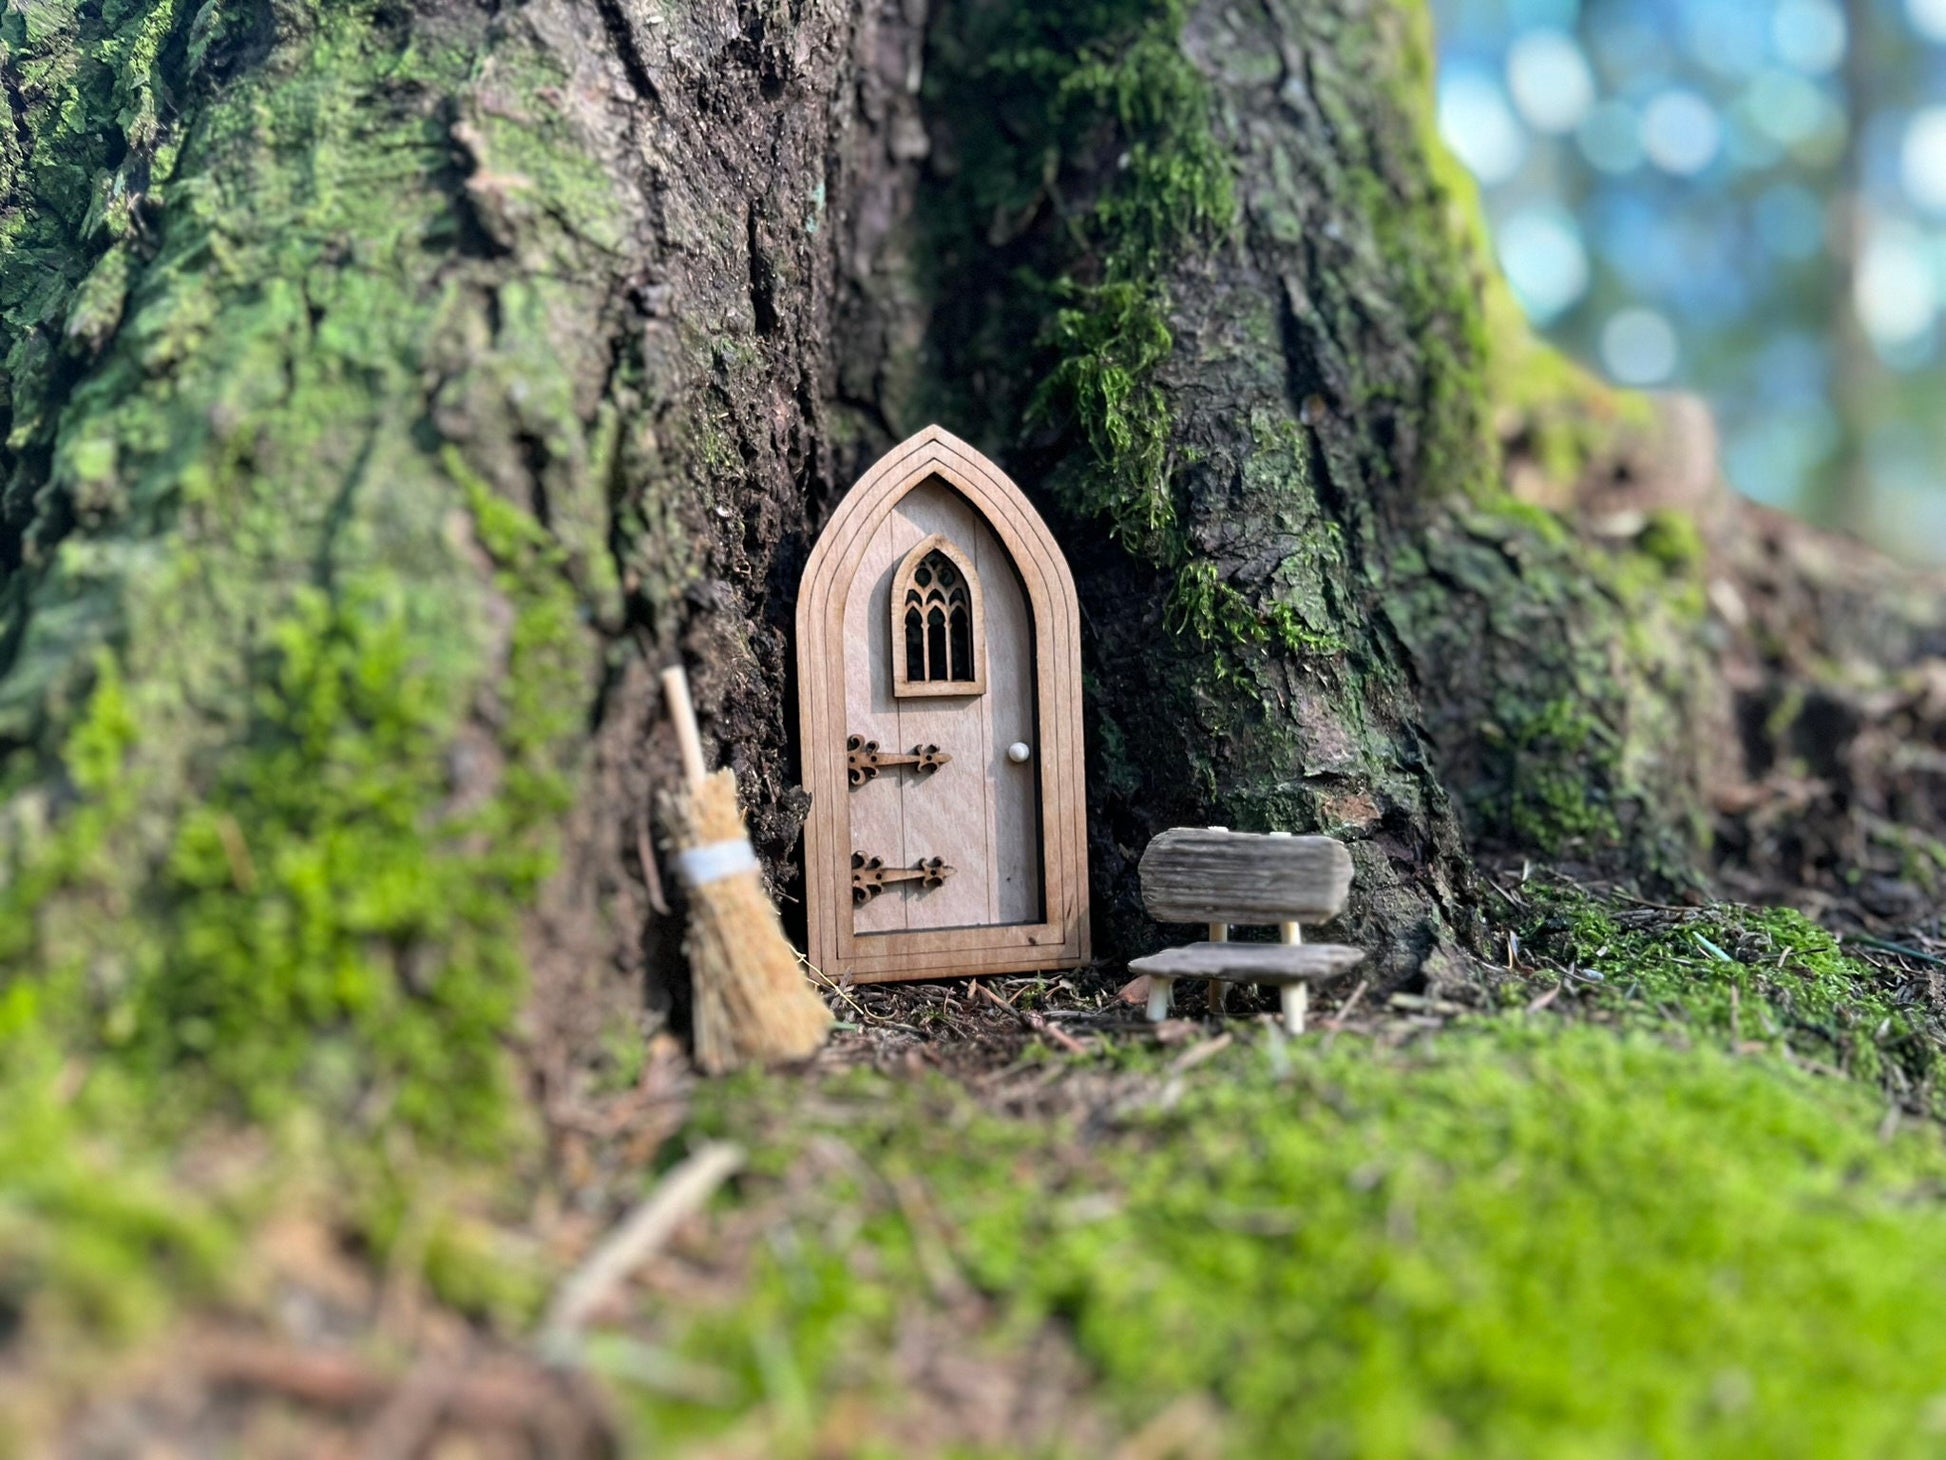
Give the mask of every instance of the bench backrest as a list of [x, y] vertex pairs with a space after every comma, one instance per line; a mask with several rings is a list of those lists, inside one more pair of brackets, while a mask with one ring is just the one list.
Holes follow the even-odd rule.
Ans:
[[1330, 837], [1238, 833], [1220, 829], [1178, 828], [1162, 832], [1148, 844], [1139, 867], [1143, 900], [1151, 916], [1164, 923], [1258, 924], [1325, 921], [1344, 907], [1352, 874], [1351, 858], [1343, 844]]

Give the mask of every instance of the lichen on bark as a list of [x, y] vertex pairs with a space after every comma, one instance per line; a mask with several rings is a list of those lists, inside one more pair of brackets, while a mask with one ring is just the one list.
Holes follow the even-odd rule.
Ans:
[[434, 1143], [480, 1144], [521, 1112], [505, 1056], [518, 1043], [539, 1086], [578, 1079], [676, 983], [663, 920], [649, 910], [650, 795], [673, 750], [656, 738], [652, 667], [682, 644], [697, 659], [700, 705], [749, 792], [758, 845], [788, 867], [798, 821], [783, 700], [788, 560], [840, 483], [892, 439], [884, 417], [902, 384], [873, 365], [909, 347], [911, 306], [864, 283], [901, 236], [917, 121], [905, 80], [919, 32], [895, 6], [767, 11], [745, 23], [718, 5], [660, 18], [629, 5], [112, 3], [32, 5], [0, 16], [13, 121], [0, 160], [9, 253], [0, 300], [7, 436], [0, 736], [7, 752], [7, 888], [23, 915], [5, 953], [8, 987], [41, 990], [32, 1024], [118, 1071], [195, 1091], [193, 1106], [260, 1115], [300, 1107], [409, 1126]]
[[[467, 1139], [491, 1139], [508, 1094], [499, 1050], [525, 992], [517, 946], [521, 911], [551, 867], [549, 825], [567, 801], [566, 754], [581, 723], [570, 707], [595, 670], [590, 635], [564, 603], [603, 604], [605, 513], [573, 395], [597, 393], [605, 365], [570, 326], [596, 303], [548, 297], [606, 288], [548, 279], [544, 268], [614, 244], [625, 203], [592, 190], [563, 128], [525, 127], [538, 181], [499, 174], [495, 187], [528, 193], [521, 215], [459, 164], [468, 110], [493, 105], [488, 16], [460, 12], [441, 33], [415, 33], [384, 5], [337, 6], [229, 21], [217, 8], [161, 5], [68, 25], [39, 34], [41, 67], [82, 77], [125, 42], [185, 118], [161, 143], [150, 105], [112, 92], [129, 155], [146, 148], [144, 170], [101, 186], [139, 192], [118, 258], [128, 294], [100, 354], [61, 391], [30, 367], [59, 312], [10, 319], [15, 408], [10, 487], [33, 510], [18, 535], [0, 727], [13, 745], [9, 886], [34, 891], [12, 977], [73, 975], [71, 1008], [47, 1011], [68, 1037], [136, 1068], [197, 1071], [208, 1100], [265, 1114], [296, 1098]], [[35, 828], [81, 824], [78, 805], [110, 794], [117, 811], [81, 850]], [[78, 774], [79, 745], [102, 745], [101, 685], [113, 685], [116, 763]], [[99, 264], [75, 292], [75, 318], [105, 319]], [[262, 47], [249, 70], [220, 77], [212, 46]], [[508, 524], [539, 509], [556, 524], [543, 553]], [[472, 418], [512, 426], [499, 440], [453, 429]], [[464, 433], [475, 467], [437, 445]], [[110, 99], [74, 81], [67, 106]]]

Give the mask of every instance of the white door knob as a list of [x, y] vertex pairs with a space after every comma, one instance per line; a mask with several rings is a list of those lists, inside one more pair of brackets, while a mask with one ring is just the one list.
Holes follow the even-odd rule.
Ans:
[[1007, 749], [1006, 754], [1009, 761], [1015, 764], [1025, 764], [1031, 756], [1031, 748], [1026, 742], [1018, 741], [1011, 744]]

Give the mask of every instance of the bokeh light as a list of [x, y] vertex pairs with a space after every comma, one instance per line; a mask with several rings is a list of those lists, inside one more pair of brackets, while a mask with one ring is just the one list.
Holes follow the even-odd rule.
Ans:
[[1901, 152], [1900, 175], [1906, 192], [1917, 206], [1933, 213], [1946, 214], [1946, 105], [1927, 107], [1913, 115], [1905, 128]]
[[1496, 232], [1500, 262], [1510, 284], [1531, 319], [1539, 323], [1549, 322], [1579, 300], [1587, 289], [1590, 274], [1588, 258], [1578, 225], [1567, 211], [1547, 204], [1521, 210], [1507, 218]]
[[1438, 127], [1445, 143], [1482, 184], [1491, 185], [1510, 179], [1520, 167], [1526, 152], [1524, 133], [1498, 83], [1491, 76], [1461, 70], [1442, 79], [1438, 91]]
[[1572, 132], [1592, 108], [1596, 91], [1592, 73], [1578, 43], [1562, 31], [1549, 28], [1531, 31], [1515, 40], [1510, 50], [1507, 64], [1508, 86], [1521, 117], [1538, 131], [1555, 134]]
[[1830, 0], [1783, 0], [1772, 15], [1771, 40], [1776, 54], [1785, 64], [1806, 74], [1822, 75], [1835, 71], [1845, 57], [1848, 27], [1843, 12]]
[[1667, 173], [1686, 176], [1701, 172], [1715, 157], [1722, 137], [1716, 110], [1694, 91], [1671, 89], [1653, 98], [1641, 118], [1641, 145], [1650, 162]]
[[1625, 385], [1699, 390], [1720, 421], [1726, 475], [1749, 495], [1878, 534], [1897, 551], [1946, 559], [1946, 234], [1946, 0], [1433, 0], [1441, 28], [1440, 133], [1478, 180], [1503, 271], [1530, 320], [1591, 366]]
[[1907, 0], [1907, 12], [1913, 28], [1925, 39], [1946, 44], [1946, 0]]
[[1603, 326], [1600, 337], [1600, 356], [1609, 373], [1620, 383], [1635, 386], [1664, 385], [1674, 373], [1679, 356], [1679, 345], [1674, 328], [1662, 314], [1640, 306], [1617, 311]]
[[1895, 362], [1931, 329], [1939, 305], [1932, 260], [1922, 235], [1911, 226], [1888, 222], [1871, 228], [1854, 279], [1854, 296], [1859, 319], [1872, 343]]

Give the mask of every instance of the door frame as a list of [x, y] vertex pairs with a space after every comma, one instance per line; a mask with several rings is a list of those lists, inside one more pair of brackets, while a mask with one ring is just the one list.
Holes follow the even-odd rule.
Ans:
[[[980, 452], [934, 424], [887, 453], [850, 490], [819, 537], [802, 577], [796, 613], [802, 771], [811, 806], [804, 831], [810, 962], [827, 976], [862, 983], [1076, 967], [1090, 959], [1078, 598], [1065, 560], [1043, 520], [1013, 482]], [[1031, 623], [1037, 703], [1036, 759], [1040, 782], [1043, 922], [854, 935], [851, 918], [849, 785], [846, 767], [844, 616], [847, 596], [877, 525], [909, 492], [936, 475], [971, 504], [1007, 552], [1025, 591]]]

